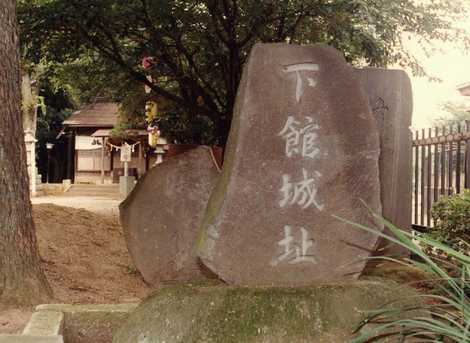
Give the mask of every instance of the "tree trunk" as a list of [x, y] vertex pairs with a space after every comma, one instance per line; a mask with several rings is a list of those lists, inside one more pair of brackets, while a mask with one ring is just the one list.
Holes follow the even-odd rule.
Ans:
[[10, 304], [32, 304], [43, 302], [49, 298], [52, 293], [46, 278], [40, 266], [34, 225], [32, 217], [32, 209], [29, 193], [29, 186], [26, 162], [26, 152], [22, 125], [21, 110], [19, 50], [16, 17], [16, 0], [1, 0], [0, 5], [0, 153], [0, 302]]

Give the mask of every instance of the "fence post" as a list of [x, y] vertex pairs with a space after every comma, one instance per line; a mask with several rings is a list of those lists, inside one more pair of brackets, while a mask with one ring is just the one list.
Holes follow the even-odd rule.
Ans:
[[[470, 189], [470, 140], [467, 136], [466, 140], [465, 163], [465, 188]], [[466, 134], [470, 133], [470, 121], [466, 121]]]
[[[441, 145], [441, 196], [445, 196], [446, 180], [446, 148], [446, 144], [444, 141]], [[442, 136], [444, 137], [446, 133], [446, 129], [443, 125], [442, 130]]]
[[[454, 143], [452, 139], [449, 140], [448, 163], [448, 195], [451, 196], [453, 192], [453, 145]], [[449, 131], [450, 137], [453, 133], [453, 125], [450, 125]]]
[[[419, 146], [415, 144], [414, 149], [415, 149], [414, 154], [415, 152], [414, 159], [414, 224], [418, 224], [418, 210], [419, 202], [418, 204], [419, 194]], [[417, 141], [419, 138], [419, 131], [415, 131], [415, 140]]]
[[[432, 172], [431, 143], [429, 143], [427, 147], [427, 178], [426, 206], [426, 224], [429, 228], [431, 225], [431, 203], [432, 205], [431, 192], [432, 180], [431, 175], [432, 177]], [[431, 139], [432, 135], [432, 130], [433, 129], [429, 128], [428, 133], [428, 138]]]
[[[434, 187], [433, 202], [438, 201], [439, 195], [439, 191], [438, 193], [439, 187], [439, 146], [436, 142], [436, 144], [434, 144]], [[439, 128], [435, 126], [434, 133], [436, 138], [439, 137]]]
[[[420, 201], [421, 199], [420, 210], [420, 225], [424, 226], [425, 225], [424, 221], [425, 217], [425, 185], [425, 174], [426, 170], [425, 165], [425, 160], [426, 148], [424, 144], [421, 147], [421, 194]], [[422, 139], [424, 143], [426, 132], [425, 134], [425, 129], [422, 129]]]
[[462, 141], [460, 135], [462, 131], [461, 130], [461, 123], [459, 122], [457, 127], [457, 131], [459, 135], [459, 137], [457, 141], [457, 146], [456, 167], [456, 192], [459, 193], [461, 192], [461, 145]]

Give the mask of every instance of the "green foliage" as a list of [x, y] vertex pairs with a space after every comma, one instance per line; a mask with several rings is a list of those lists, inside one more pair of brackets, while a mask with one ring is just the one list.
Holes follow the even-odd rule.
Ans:
[[[137, 96], [137, 98], [142, 98], [144, 94], [143, 86], [130, 78], [113, 64], [105, 61], [95, 52], [91, 51], [87, 51], [80, 54], [78, 58], [71, 60], [66, 63], [61, 63], [56, 61], [43, 59], [41, 62], [45, 70], [42, 79], [49, 83], [54, 91], [63, 90], [67, 95], [74, 107], [78, 108], [85, 104], [93, 102], [96, 97], [101, 97], [118, 102], [129, 101]], [[129, 107], [131, 111], [134, 109]]]
[[158, 124], [162, 132], [165, 133], [165, 137], [171, 141], [175, 141], [182, 144], [204, 144], [209, 145], [213, 142], [213, 138], [212, 134], [214, 131], [213, 123], [204, 116], [198, 116], [192, 117], [185, 114], [174, 111], [167, 111], [161, 116]]
[[[394, 243], [406, 248], [416, 256], [412, 259], [400, 260], [387, 257], [378, 257], [386, 260], [390, 260], [416, 267], [427, 273], [437, 286], [434, 292], [420, 296], [425, 302], [424, 306], [399, 309], [381, 308], [369, 313], [364, 321], [360, 323], [356, 331], [357, 335], [352, 341], [352, 343], [379, 341], [385, 337], [393, 336], [398, 337], [400, 342], [404, 342], [408, 339], [414, 339], [418, 342], [449, 342], [468, 343], [470, 339], [470, 256], [454, 249], [436, 240], [423, 236], [414, 236], [408, 232], [399, 229], [389, 222], [377, 215], [373, 216], [391, 231], [393, 236], [384, 235], [380, 230], [371, 228], [339, 218], [342, 222], [350, 223], [353, 227], [373, 233], [385, 238]], [[426, 252], [436, 249], [444, 252], [448, 257], [448, 261], [439, 260]], [[396, 319], [398, 315], [406, 313], [414, 313], [417, 309], [421, 314], [408, 319]]]
[[127, 123], [120, 122], [114, 126], [110, 133], [111, 137], [114, 138], [124, 139], [128, 138], [128, 135], [126, 131], [133, 128], [131, 124]]
[[439, 127], [452, 125], [461, 124], [465, 121], [470, 121], [470, 103], [469, 101], [461, 103], [447, 102], [442, 105], [442, 110], [449, 115], [438, 117], [433, 123], [434, 125]]
[[[253, 45], [259, 42], [281, 42], [301, 44], [322, 43], [331, 45], [343, 52], [347, 60], [357, 65], [385, 66], [396, 63], [410, 67], [417, 73], [424, 73], [415, 59], [405, 51], [403, 41], [408, 33], [417, 35], [423, 43], [433, 39], [466, 41], [464, 33], [453, 25], [465, 15], [461, 1], [363, 0], [320, 1], [316, 0], [226, 0], [18, 0], [18, 14], [21, 30], [24, 56], [37, 63], [42, 59], [64, 66], [64, 71], [74, 77], [62, 76], [70, 85], [86, 79], [88, 85], [93, 84], [93, 79], [109, 78], [109, 82], [100, 79], [89, 91], [97, 92], [109, 89], [118, 96], [125, 97], [125, 85], [132, 81], [152, 88], [152, 97], [166, 99], [170, 111], [182, 121], [177, 127], [185, 126], [194, 140], [209, 136], [212, 143], [224, 144], [229, 130], [234, 103], [243, 65]], [[151, 70], [142, 70], [141, 60], [144, 55], [153, 57], [155, 62]], [[211, 122], [206, 128], [212, 130], [205, 135], [198, 134], [201, 123]], [[83, 96], [86, 87], [79, 85], [80, 93], [76, 96]], [[146, 76], [152, 76], [152, 83]], [[124, 88], [122, 93], [115, 91]]]
[[469, 248], [468, 242], [470, 242], [470, 190], [465, 190], [463, 193], [444, 198], [433, 204], [432, 211], [432, 216], [435, 222], [435, 225], [430, 233], [431, 237], [447, 244], [455, 249], [460, 250]]

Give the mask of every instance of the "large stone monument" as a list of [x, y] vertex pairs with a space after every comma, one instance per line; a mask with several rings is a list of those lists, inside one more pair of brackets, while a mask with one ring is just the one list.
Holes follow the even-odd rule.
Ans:
[[125, 200], [120, 204], [120, 218], [124, 231], [128, 248], [136, 267], [148, 283], [154, 284], [159, 281], [178, 280], [190, 280], [205, 277], [195, 251], [195, 243], [206, 205], [219, 173], [215, 164], [214, 157], [209, 147], [200, 147], [169, 159], [148, 171]]
[[284, 44], [258, 44], [253, 48], [240, 85], [221, 177], [208, 205], [199, 242], [199, 255], [206, 266], [227, 282], [244, 285], [305, 285], [317, 281], [343, 280], [356, 278], [365, 266], [365, 259], [376, 248], [377, 236], [354, 229], [332, 216], [336, 215], [366, 225], [375, 226], [361, 199], [376, 213], [381, 213], [379, 173], [378, 169], [379, 149], [378, 131], [358, 77], [337, 50], [326, 46], [296, 46]]
[[[258, 44], [254, 48], [245, 67], [239, 90], [221, 175], [214, 170], [207, 149], [198, 149], [169, 161], [149, 173], [120, 208], [131, 255], [147, 280], [176, 279], [183, 275], [195, 278], [200, 272], [182, 273], [182, 270], [195, 270], [197, 260], [192, 245], [197, 225], [201, 223], [197, 252], [203, 263], [230, 286], [214, 280], [160, 288], [138, 306], [112, 338], [114, 343], [162, 341], [169, 343], [190, 342], [313, 342], [324, 343], [349, 341], [354, 330], [366, 311], [380, 308], [419, 308], [422, 304], [413, 290], [389, 281], [354, 281], [364, 268], [367, 257], [375, 252], [380, 242], [376, 236], [340, 221], [338, 217], [379, 229], [368, 210], [382, 215], [381, 198], [385, 203], [384, 215], [397, 225], [406, 227], [409, 220], [409, 125], [411, 109], [409, 80], [404, 73], [374, 69], [354, 70], [335, 49], [325, 46], [298, 46], [282, 44]], [[423, 314], [408, 311], [397, 313], [401, 319]], [[361, 333], [373, 330], [375, 325], [369, 321]]]
[[[382, 211], [384, 217], [395, 225], [405, 230], [411, 230], [412, 202], [412, 138], [410, 129], [413, 105], [412, 100], [412, 91], [410, 79], [404, 71], [398, 70], [389, 70], [373, 68], [356, 70], [369, 100], [370, 106], [378, 125], [380, 134], [380, 152], [379, 167], [380, 171]], [[379, 254], [385, 253], [389, 254], [409, 252], [396, 245], [392, 245]], [[383, 241], [382, 245], [388, 245], [390, 242]]]

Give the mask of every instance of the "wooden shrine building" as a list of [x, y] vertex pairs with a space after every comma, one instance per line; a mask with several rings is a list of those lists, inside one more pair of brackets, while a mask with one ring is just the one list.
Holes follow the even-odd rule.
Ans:
[[64, 128], [63, 133], [68, 140], [68, 156], [67, 177], [75, 183], [85, 183], [106, 184], [119, 182], [119, 177], [124, 174], [123, 166], [120, 160], [120, 146], [124, 141], [133, 146], [131, 162], [129, 164], [129, 175], [133, 175], [139, 178], [150, 168], [160, 161], [195, 147], [194, 145], [167, 144], [165, 139], [159, 138], [157, 148], [149, 148], [147, 131], [142, 129], [125, 130], [125, 139], [112, 137], [112, 130], [119, 121], [119, 104], [110, 102], [96, 101], [73, 113], [68, 119], [63, 122]]

